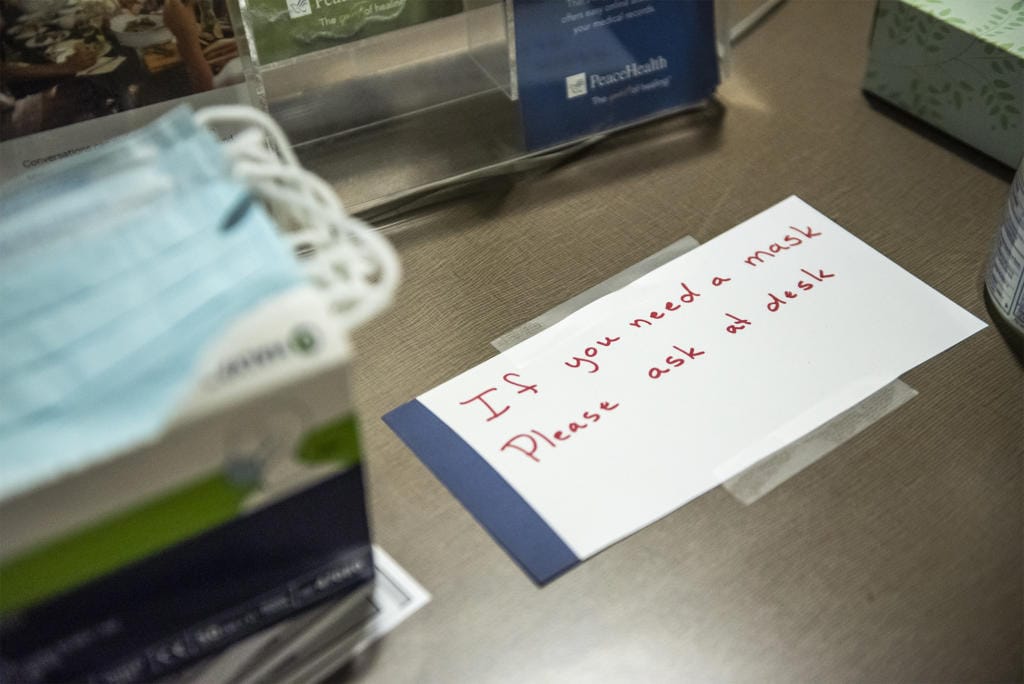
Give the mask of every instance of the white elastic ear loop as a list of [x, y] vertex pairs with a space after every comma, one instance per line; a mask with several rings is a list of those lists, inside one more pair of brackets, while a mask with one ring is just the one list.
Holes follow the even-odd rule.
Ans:
[[[206, 108], [197, 113], [197, 120], [200, 124], [208, 126], [219, 123], [237, 125], [241, 123], [258, 127], [245, 129], [225, 145], [229, 155], [238, 162], [242, 160], [264, 164], [268, 170], [272, 169], [278, 173], [271, 172], [258, 175], [266, 180], [272, 180], [266, 176], [283, 176], [283, 169], [302, 169], [282, 129], [270, 117], [259, 111], [243, 106], [224, 105]], [[255, 167], [247, 167], [243, 169], [235, 169], [236, 174], [245, 177], [248, 181], [255, 172]], [[308, 194], [304, 182], [292, 179], [300, 193]], [[269, 183], [261, 183], [260, 188], [268, 192], [273, 185]], [[319, 224], [311, 224], [304, 227], [311, 229]], [[272, 143], [274, 151], [267, 143]]]
[[[331, 234], [318, 236], [330, 241], [347, 240], [359, 249], [361, 242], [372, 241], [377, 237], [377, 233], [364, 224], [345, 215], [332, 189], [316, 176], [302, 169], [276, 167], [257, 162], [240, 161], [236, 167], [242, 176], [265, 192], [272, 199], [289, 208], [305, 210], [311, 225], [320, 228], [332, 228]], [[308, 242], [314, 235], [296, 235], [294, 239]], [[298, 196], [295, 189], [302, 185], [310, 192]], [[372, 256], [378, 256], [376, 248]]]
[[219, 123], [228, 124], [235, 124], [242, 123], [251, 125], [261, 129], [274, 145], [277, 152], [289, 165], [300, 166], [297, 158], [283, 130], [271, 117], [253, 108], [239, 105], [221, 105], [206, 107], [198, 111], [195, 116], [198, 123], [208, 127], [212, 127]]
[[[226, 144], [229, 154], [236, 159], [244, 158], [254, 162], [265, 162], [269, 167], [279, 169], [283, 167], [305, 171], [301, 166], [283, 131], [277, 123], [267, 115], [252, 108], [235, 105], [223, 105], [206, 108], [197, 113], [197, 120], [200, 124], [208, 126], [219, 123], [236, 125], [240, 123], [252, 125], [257, 129], [246, 129]], [[301, 192], [305, 190], [305, 184], [301, 181], [297, 184]], [[267, 144], [268, 139], [275, 151], [271, 151]], [[331, 190], [331, 194], [337, 199], [336, 195]]]
[[[299, 189], [312, 190], [318, 199], [328, 205], [327, 209], [335, 209], [337, 216], [346, 217], [342, 203], [335, 192], [321, 179], [302, 168], [283, 131], [273, 119], [263, 113], [248, 107], [233, 105], [224, 105], [205, 108], [197, 114], [197, 120], [204, 125], [245, 122], [260, 127], [272, 142], [286, 165], [277, 169], [276, 178], [290, 181]], [[247, 154], [251, 159], [272, 164], [275, 156], [265, 145], [258, 143], [259, 134], [249, 129], [241, 133], [227, 145], [233, 149]], [[386, 246], [384, 253], [393, 256], [393, 247], [375, 231], [364, 224], [350, 218], [347, 227], [369, 241], [375, 247]], [[329, 213], [323, 213], [320, 218], [334, 219]], [[337, 224], [333, 219], [324, 223]]]
[[[247, 124], [255, 127], [263, 136], [257, 143], [254, 135], [245, 136], [245, 132], [237, 137], [237, 144], [234, 140], [228, 143], [229, 152], [250, 154], [252, 158], [274, 159], [291, 167], [302, 168], [283, 130], [270, 116], [253, 108], [239, 105], [222, 105], [205, 108], [197, 114], [197, 121], [202, 125], [209, 126], [221, 123], [230, 125]], [[274, 151], [268, 149], [268, 140]]]
[[[196, 118], [201, 125], [212, 126], [219, 123], [236, 126], [240, 124], [255, 126], [255, 128], [246, 128], [225, 144], [229, 156], [236, 161], [235, 175], [243, 176], [247, 181], [249, 173], [244, 172], [237, 167], [237, 162], [244, 160], [264, 164], [269, 168], [277, 169], [282, 167], [301, 168], [297, 159], [283, 131], [270, 117], [259, 111], [241, 106], [226, 105], [206, 108], [197, 113]], [[266, 192], [273, 186], [263, 183], [260, 189]]]
[[[243, 131], [227, 144], [230, 156], [236, 159], [235, 172], [253, 185], [269, 202], [298, 220], [298, 230], [284, 233], [295, 244], [312, 244], [316, 255], [316, 267], [308, 270], [348, 305], [347, 309], [339, 313], [352, 328], [373, 317], [389, 305], [400, 278], [400, 264], [392, 246], [373, 229], [346, 214], [336, 192], [321, 179], [302, 168], [280, 127], [266, 115], [250, 108], [237, 106], [219, 106], [200, 110], [196, 121], [207, 126], [220, 122], [234, 124], [241, 122], [257, 126], [263, 131], [250, 129]], [[345, 282], [339, 282], [338, 266], [344, 270]], [[267, 138], [273, 143], [277, 154], [266, 147]], [[372, 283], [368, 278], [375, 273], [377, 277]]]
[[[309, 213], [310, 225], [334, 228], [333, 234], [303, 235], [301, 231], [292, 238], [300, 242], [304, 238], [320, 238], [313, 243], [320, 263], [328, 268], [342, 264], [347, 272], [346, 284], [355, 290], [344, 291], [343, 297], [355, 299], [355, 305], [345, 313], [352, 325], [359, 325], [375, 315], [388, 306], [400, 279], [400, 264], [394, 249], [381, 235], [365, 224], [345, 214], [334, 192], [322, 179], [301, 169], [281, 169], [279, 177], [295, 183], [303, 183], [312, 196], [319, 201], [310, 202], [302, 195], [294, 196], [291, 185], [268, 187], [270, 193], [287, 205], [305, 208]], [[252, 169], [255, 175], [275, 175], [271, 169]], [[375, 273], [377, 277], [373, 283], [368, 279]], [[332, 282], [337, 282], [337, 275], [333, 275]]]
[[285, 222], [283, 235], [295, 244], [315, 241], [318, 237], [322, 240], [329, 238], [326, 234], [317, 235], [324, 232], [312, 227], [318, 225], [317, 219], [322, 210], [321, 206], [307, 193], [302, 192], [290, 184], [283, 183], [280, 170], [260, 162], [242, 160], [235, 163], [234, 172], [239, 178], [245, 181], [268, 203], [268, 207], [278, 220]]

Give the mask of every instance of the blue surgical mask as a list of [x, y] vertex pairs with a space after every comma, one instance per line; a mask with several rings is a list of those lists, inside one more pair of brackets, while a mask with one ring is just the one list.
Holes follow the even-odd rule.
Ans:
[[[170, 149], [151, 165], [120, 172], [113, 172], [100, 181], [68, 190], [47, 202], [25, 207], [19, 212], [6, 212], [0, 220], [0, 264], [28, 263], [26, 267], [5, 277], [0, 288], [0, 296], [11, 300], [0, 311], [0, 330], [13, 325], [17, 317], [32, 313], [33, 308], [50, 308], [61, 302], [69, 303], [88, 286], [120, 277], [122, 273], [139, 267], [149, 254], [169, 249], [196, 226], [181, 224], [159, 233], [149, 230], [149, 217], [162, 203], [195, 201], [196, 193], [212, 182], [224, 179], [228, 166], [217, 142], [208, 136], [197, 136]], [[123, 231], [116, 249], [108, 252], [99, 237], [122, 223], [133, 224], [138, 228]], [[39, 291], [35, 284], [42, 280], [51, 284], [46, 291]], [[201, 205], [194, 210], [202, 213]]]
[[125, 168], [108, 168], [97, 179], [82, 183], [77, 180], [83, 173], [57, 169], [57, 176], [66, 177], [57, 187], [45, 177], [38, 184], [54, 191], [27, 201], [25, 196], [36, 196], [40, 191], [33, 189], [9, 201], [0, 197], [4, 211], [0, 219], [0, 259], [22, 254], [31, 256], [32, 250], [45, 247], [54, 241], [68, 241], [92, 229], [106, 229], [110, 222], [129, 218], [133, 213], [141, 223], [153, 203], [165, 196], [187, 196], [192, 185], [201, 185], [226, 176], [230, 167], [218, 143], [208, 131], [201, 131], [174, 145], [167, 145], [162, 153], [150, 163], [130, 165]]
[[[120, 184], [104, 178], [82, 190], [50, 197], [52, 215], [69, 217], [80, 211], [82, 220], [35, 242], [24, 240], [26, 224], [39, 231], [47, 227], [44, 211], [23, 202], [19, 213], [26, 222], [0, 222], [0, 376], [0, 461], [3, 465], [0, 496], [26, 488], [62, 472], [153, 437], [164, 426], [189, 387], [199, 354], [235, 319], [263, 300], [304, 280], [291, 251], [248, 188], [227, 177], [218, 169], [216, 140], [201, 137], [168, 145], [152, 162], [135, 166], [130, 174], [114, 174], [120, 181], [133, 178], [153, 189], [166, 182], [172, 191], [148, 198], [137, 210], [99, 217], [87, 207], [109, 207]], [[193, 165], [172, 162], [176, 148], [183, 159], [201, 160]], [[77, 166], [75, 173], [87, 178], [92, 172]], [[97, 155], [96, 164], [110, 158]]]
[[[0, 204], [7, 216], [27, 206], [33, 206], [41, 202], [52, 202], [56, 197], [103, 179], [114, 173], [130, 172], [158, 162], [166, 150], [190, 141], [193, 137], [204, 136], [212, 140], [210, 132], [196, 123], [194, 115], [188, 106], [180, 106], [143, 128], [67, 158], [40, 167], [39, 171], [20, 176], [0, 187]], [[219, 154], [221, 150], [211, 147], [214, 152]]]

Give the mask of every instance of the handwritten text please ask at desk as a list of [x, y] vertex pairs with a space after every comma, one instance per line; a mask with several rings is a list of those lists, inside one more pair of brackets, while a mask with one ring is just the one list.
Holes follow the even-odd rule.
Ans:
[[[565, 320], [417, 398], [435, 420], [449, 429], [497, 474], [581, 560], [669, 512], [854, 405], [911, 368], [984, 327], [981, 322], [796, 197], [792, 197], [573, 314]], [[421, 457], [430, 449], [419, 426], [396, 422], [397, 411], [388, 421]], [[472, 508], [487, 504], [460, 494], [459, 482], [448, 485]], [[458, 470], [444, 469], [442, 479], [455, 480]], [[444, 453], [433, 453], [430, 462], [444, 464]]]

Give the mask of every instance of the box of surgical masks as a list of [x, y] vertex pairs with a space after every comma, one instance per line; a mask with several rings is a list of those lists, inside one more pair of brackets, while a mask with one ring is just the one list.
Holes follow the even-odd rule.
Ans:
[[972, 146], [1009, 166], [1016, 168], [1024, 151], [1024, 4], [1018, 0], [882, 0], [877, 6], [871, 38], [871, 51], [864, 83], [864, 89]]
[[309, 607], [346, 596], [355, 602], [370, 590], [373, 571], [356, 418], [349, 394], [350, 348], [316, 288], [301, 284], [274, 294], [237, 319], [204, 351], [186, 399], [175, 410], [171, 422], [156, 438], [45, 478], [27, 489], [0, 492], [0, 682], [94, 682], [124, 684], [159, 679]]

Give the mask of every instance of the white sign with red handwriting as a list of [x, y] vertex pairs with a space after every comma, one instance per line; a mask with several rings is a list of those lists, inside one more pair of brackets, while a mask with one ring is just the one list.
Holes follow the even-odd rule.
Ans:
[[394, 410], [383, 418], [537, 582], [546, 582], [573, 565], [665, 515], [846, 410], [912, 368], [983, 328], [985, 324], [794, 196], [789, 198], [720, 236], [574, 313], [563, 321]]

